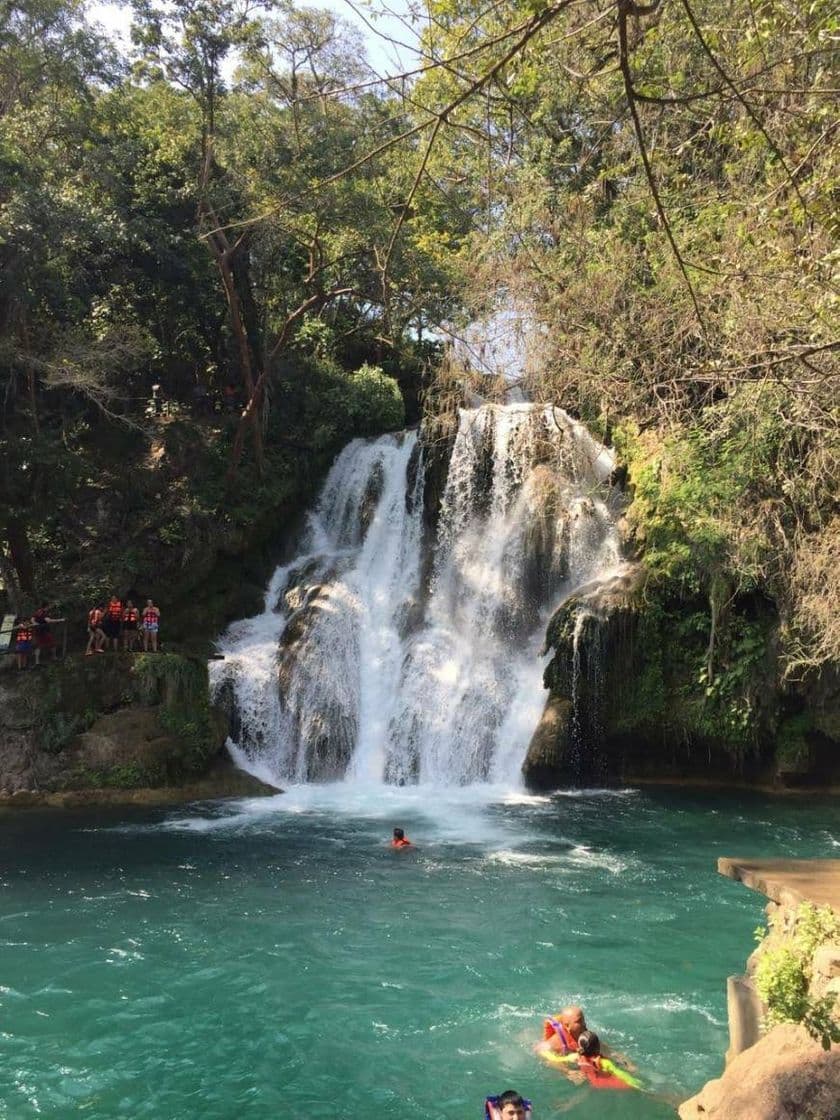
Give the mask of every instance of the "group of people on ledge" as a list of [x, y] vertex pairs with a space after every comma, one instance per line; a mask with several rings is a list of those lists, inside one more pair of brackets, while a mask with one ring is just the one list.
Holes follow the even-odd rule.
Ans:
[[88, 639], [86, 655], [105, 652], [110, 644], [114, 651], [118, 651], [121, 643], [124, 652], [133, 652], [138, 649], [142, 639], [143, 652], [157, 652], [160, 622], [160, 611], [151, 598], [147, 599], [145, 607], [141, 610], [128, 598], [124, 604], [115, 593], [105, 606], [99, 604], [88, 612]]
[[[104, 652], [109, 648], [132, 653], [141, 647], [144, 652], [156, 652], [159, 646], [160, 610], [150, 597], [141, 611], [129, 598], [124, 602], [116, 595], [112, 595], [107, 605], [99, 604], [88, 611], [86, 656]], [[35, 612], [16, 615], [13, 620], [7, 651], [15, 655], [17, 669], [22, 670], [39, 666], [46, 657], [59, 658], [59, 648], [53, 626], [66, 623], [66, 619], [57, 615], [54, 607], [44, 602]]]
[[[620, 1055], [611, 1056], [607, 1047], [602, 1045], [597, 1034], [587, 1028], [583, 1009], [572, 1004], [544, 1021], [543, 1039], [535, 1045], [534, 1050], [541, 1059], [555, 1067], [573, 1082], [601, 1089], [627, 1090], [642, 1088], [641, 1083], [631, 1072], [633, 1067]], [[488, 1097], [485, 1102], [485, 1120], [531, 1120], [531, 1102], [514, 1090], [507, 1090], [500, 1095]], [[396, 849], [410, 849], [414, 847], [402, 828], [395, 827], [389, 847]]]
[[65, 622], [65, 618], [53, 617], [53, 608], [44, 603], [30, 615], [24, 614], [15, 616], [13, 623], [9, 650], [15, 653], [17, 669], [22, 670], [40, 665], [42, 656], [46, 657], [51, 654], [53, 658], [58, 658], [58, 650], [52, 625]]

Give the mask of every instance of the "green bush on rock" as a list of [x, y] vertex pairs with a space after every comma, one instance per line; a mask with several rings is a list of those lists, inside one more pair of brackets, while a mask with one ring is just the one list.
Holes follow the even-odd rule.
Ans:
[[173, 762], [178, 772], [191, 773], [201, 771], [213, 752], [215, 740], [205, 663], [175, 654], [159, 653], [139, 656], [135, 661], [133, 674], [139, 696], [143, 703], [160, 705], [159, 718], [161, 726], [171, 733], [183, 746], [183, 753]]
[[[765, 1020], [767, 1027], [786, 1022], [801, 1023], [827, 1051], [833, 1043], [840, 1042], [840, 1024], [833, 1015], [834, 997], [830, 994], [820, 997], [813, 996], [810, 991], [814, 953], [822, 944], [840, 939], [840, 919], [829, 906], [818, 908], [806, 902], [798, 909], [795, 933], [791, 944], [769, 950], [761, 956], [755, 971], [755, 987], [767, 1008]], [[765, 931], [761, 928], [755, 932], [758, 939], [763, 940]]]

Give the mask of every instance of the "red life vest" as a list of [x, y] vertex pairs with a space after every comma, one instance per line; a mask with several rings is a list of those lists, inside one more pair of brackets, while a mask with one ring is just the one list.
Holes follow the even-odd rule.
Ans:
[[544, 1040], [549, 1041], [555, 1034], [560, 1040], [563, 1054], [579, 1051], [577, 1042], [568, 1030], [559, 1019], [547, 1018], [544, 1022], [544, 1032], [543, 1036]]
[[122, 617], [122, 603], [118, 600], [112, 600], [108, 605], [107, 610], [108, 616], [113, 620], [120, 621]]
[[410, 841], [404, 838], [402, 839], [391, 839], [391, 846], [394, 848], [402, 848], [412, 846]]
[[33, 639], [33, 632], [29, 624], [22, 624], [18, 627], [17, 634], [17, 642], [31, 642]]
[[144, 623], [158, 622], [160, 613], [158, 608], [154, 607], [148, 607], [144, 609], [142, 617]]
[[122, 616], [123, 622], [136, 623], [139, 618], [139, 610], [136, 608], [125, 609]]
[[103, 612], [97, 608], [89, 610], [89, 626], [92, 628], [97, 628], [101, 622], [103, 617]]

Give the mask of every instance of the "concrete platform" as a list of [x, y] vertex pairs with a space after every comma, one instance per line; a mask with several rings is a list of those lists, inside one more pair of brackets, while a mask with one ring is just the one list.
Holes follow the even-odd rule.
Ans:
[[722, 857], [717, 861], [719, 874], [741, 882], [748, 887], [759, 892], [780, 905], [794, 906], [806, 901], [818, 906], [828, 905], [840, 914], [840, 860], [823, 859], [805, 860], [783, 859], [745, 859]]

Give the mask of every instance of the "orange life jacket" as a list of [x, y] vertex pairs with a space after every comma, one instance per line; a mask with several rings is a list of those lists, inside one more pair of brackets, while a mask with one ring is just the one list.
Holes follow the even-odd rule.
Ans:
[[122, 616], [122, 603], [118, 600], [113, 600], [108, 604], [107, 611], [110, 618], [120, 622]]
[[98, 627], [103, 618], [103, 611], [97, 608], [95, 608], [90, 610], [88, 615], [89, 625], [92, 629]]
[[577, 1042], [568, 1030], [562, 1023], [559, 1018], [547, 1018], [544, 1022], [544, 1031], [543, 1036], [544, 1040], [548, 1041], [556, 1034], [560, 1040], [562, 1049], [562, 1053], [577, 1052], [578, 1048]]
[[411, 843], [408, 839], [405, 838], [401, 839], [392, 839], [391, 846], [395, 848], [401, 848], [411, 846]]

